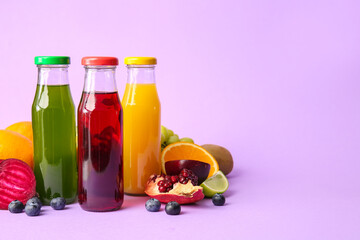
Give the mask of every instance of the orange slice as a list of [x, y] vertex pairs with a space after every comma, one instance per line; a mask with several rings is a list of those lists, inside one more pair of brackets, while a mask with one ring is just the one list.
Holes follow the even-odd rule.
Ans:
[[219, 171], [219, 167], [217, 162], [213, 156], [210, 153], [200, 146], [192, 143], [184, 142], [177, 142], [167, 146], [162, 152], [161, 157], [162, 168], [162, 172], [166, 174], [165, 163], [169, 161], [180, 160], [184, 159], [185, 160], [195, 160], [206, 163], [210, 164], [210, 170], [208, 178], [218, 171]]

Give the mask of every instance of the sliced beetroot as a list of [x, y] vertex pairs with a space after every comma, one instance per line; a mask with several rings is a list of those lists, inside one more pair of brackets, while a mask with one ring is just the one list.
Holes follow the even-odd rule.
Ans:
[[170, 175], [179, 175], [182, 169], [187, 169], [192, 171], [198, 178], [199, 185], [200, 184], [206, 180], [209, 174], [210, 170], [210, 164], [204, 162], [193, 160], [188, 160], [182, 159], [184, 160], [174, 160], [166, 162], [165, 163], [165, 169], [167, 174]]
[[7, 209], [10, 202], [14, 200], [18, 200], [25, 204], [32, 197], [36, 194], [36, 183], [34, 174], [31, 168], [24, 162], [20, 160], [16, 159], [8, 159], [0, 162], [0, 209]]

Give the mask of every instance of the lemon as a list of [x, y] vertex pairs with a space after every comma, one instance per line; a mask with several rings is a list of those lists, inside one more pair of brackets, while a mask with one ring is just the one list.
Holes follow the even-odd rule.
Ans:
[[211, 197], [217, 193], [223, 193], [228, 189], [229, 185], [229, 183], [225, 175], [220, 171], [219, 171], [214, 174], [214, 175], [203, 182], [200, 186], [203, 187], [203, 192], [206, 197]]

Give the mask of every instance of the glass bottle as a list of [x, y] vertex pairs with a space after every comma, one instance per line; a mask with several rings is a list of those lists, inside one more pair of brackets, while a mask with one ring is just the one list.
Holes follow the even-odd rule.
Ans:
[[116, 86], [115, 75], [115, 70], [118, 63], [118, 59], [113, 57], [83, 57], [82, 62], [86, 69], [84, 89], [78, 110], [78, 147], [79, 189], [79, 202], [83, 210], [92, 211], [107, 211], [116, 210], [120, 208], [123, 202], [123, 171], [122, 120], [122, 110]]
[[128, 77], [126, 87], [122, 101], [124, 112], [124, 187], [125, 193], [135, 195], [140, 195], [144, 194], [145, 186], [148, 179], [152, 174], [160, 174], [161, 170], [160, 154], [161, 150], [161, 108], [155, 82], [155, 66], [157, 62], [156, 58], [150, 57], [129, 57], [124, 59], [128, 70]]
[[52, 198], [60, 197], [64, 197], [67, 203], [71, 203], [75, 201], [77, 192], [77, 174], [76, 151], [76, 137], [75, 110], [69, 86], [68, 73], [68, 69], [70, 62], [70, 57], [54, 56], [39, 56], [35, 58], [35, 63], [38, 68], [38, 80], [36, 92], [32, 107], [32, 121], [33, 133], [34, 155], [34, 172], [36, 179], [36, 189], [43, 204], [49, 205]]

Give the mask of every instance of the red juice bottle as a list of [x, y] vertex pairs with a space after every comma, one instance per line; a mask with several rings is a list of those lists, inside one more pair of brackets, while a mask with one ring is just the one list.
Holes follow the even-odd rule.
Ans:
[[83, 57], [82, 62], [86, 70], [84, 89], [78, 110], [78, 181], [79, 191], [78, 196], [80, 205], [84, 210], [91, 211], [110, 211], [119, 209], [123, 202], [124, 191], [123, 188], [123, 145], [122, 141], [123, 137], [122, 124], [122, 110], [116, 86], [115, 75], [115, 70], [118, 63], [118, 59], [113, 57]]

